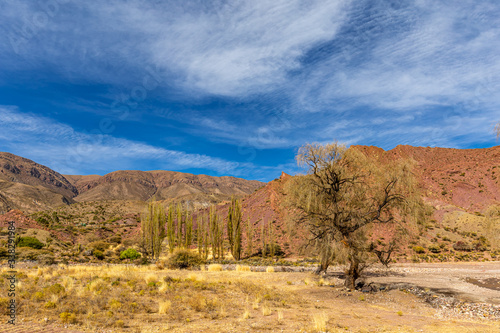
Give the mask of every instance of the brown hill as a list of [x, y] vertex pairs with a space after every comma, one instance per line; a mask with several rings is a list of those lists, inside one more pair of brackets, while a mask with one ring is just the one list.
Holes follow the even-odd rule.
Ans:
[[216, 177], [204, 175], [198, 175], [169, 171], [117, 171], [103, 176], [66, 176], [75, 186], [80, 194], [74, 199], [79, 202], [90, 201], [113, 200], [140, 200], [145, 201], [154, 196], [158, 200], [165, 200], [185, 196], [192, 196], [201, 194], [208, 195], [243, 195], [248, 194], [264, 184], [258, 181], [250, 181], [239, 178], [225, 176], [221, 177]]
[[0, 152], [0, 179], [11, 182], [21, 183], [26, 185], [37, 186], [42, 186], [52, 191], [60, 194], [68, 199], [77, 195], [78, 191], [64, 176], [49, 168], [33, 161], [10, 153]]
[[19, 209], [28, 212], [32, 212], [47, 209], [52, 209], [56, 207], [74, 202], [72, 199], [77, 193], [77, 189], [63, 176], [47, 167], [34, 162], [28, 159], [4, 152], [0, 152], [0, 213], [4, 213], [12, 209]]

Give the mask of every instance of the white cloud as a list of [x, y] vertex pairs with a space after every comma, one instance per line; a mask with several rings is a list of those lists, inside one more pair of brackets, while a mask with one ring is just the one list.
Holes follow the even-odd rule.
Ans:
[[83, 173], [87, 170], [115, 171], [143, 164], [151, 164], [169, 170], [195, 168], [212, 170], [222, 174], [237, 175], [241, 173], [240, 167], [255, 169], [251, 163], [242, 164], [202, 154], [195, 154], [161, 148], [101, 133], [97, 130], [87, 133], [77, 132], [68, 125], [55, 122], [47, 118], [19, 112], [15, 107], [0, 106], [0, 137], [4, 140], [2, 148], [49, 166], [62, 173]]

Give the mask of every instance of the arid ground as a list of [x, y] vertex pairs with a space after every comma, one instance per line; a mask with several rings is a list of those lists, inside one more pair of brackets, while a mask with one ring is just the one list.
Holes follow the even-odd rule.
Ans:
[[[279, 272], [279, 267], [262, 272], [248, 271], [254, 267], [242, 266], [229, 270], [219, 265], [211, 265], [200, 271], [168, 270], [160, 266], [72, 266], [32, 267], [19, 270], [17, 325], [13, 326], [4, 324], [8, 319], [3, 311], [0, 331], [7, 332], [255, 332], [499, 332], [500, 306], [500, 291], [497, 284], [500, 279], [500, 262], [481, 263], [411, 264], [397, 264], [390, 268], [375, 267], [367, 271], [365, 283], [384, 290], [376, 292], [349, 291], [342, 287], [342, 267], [331, 267], [326, 275], [321, 277], [309, 272]], [[4, 268], [0, 281], [3, 285], [0, 295], [3, 309], [7, 300], [6, 273]]]

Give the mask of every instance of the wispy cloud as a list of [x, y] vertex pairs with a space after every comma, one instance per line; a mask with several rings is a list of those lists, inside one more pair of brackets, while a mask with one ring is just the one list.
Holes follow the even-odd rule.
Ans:
[[211, 170], [223, 175], [241, 175], [241, 169], [256, 169], [251, 163], [239, 163], [209, 156], [200, 154], [191, 154], [180, 151], [170, 150], [142, 143], [115, 137], [97, 132], [92, 134], [79, 132], [67, 125], [55, 122], [47, 118], [20, 112], [16, 107], [8, 106], [0, 106], [0, 137], [3, 141], [0, 148], [6, 150], [11, 150], [23, 156], [52, 167], [61, 173], [84, 174], [91, 170], [98, 170], [102, 172], [108, 172], [133, 167], [139, 159], [145, 164], [153, 167], [170, 170], [197, 169]]

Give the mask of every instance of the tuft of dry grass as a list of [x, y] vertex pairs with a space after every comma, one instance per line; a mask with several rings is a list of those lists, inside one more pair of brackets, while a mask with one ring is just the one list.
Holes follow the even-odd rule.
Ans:
[[275, 271], [274, 267], [270, 266], [269, 265], [266, 269], [266, 272], [269, 273], [274, 273]]
[[319, 313], [313, 315], [313, 327], [316, 332], [326, 332], [327, 330], [327, 328], [328, 316], [324, 313], [317, 314]]
[[250, 266], [242, 265], [236, 265], [236, 271], [239, 272], [249, 272], [251, 271]]
[[159, 279], [158, 275], [154, 274], [149, 274], [145, 276], [144, 279], [146, 283], [147, 284], [151, 283], [155, 283], [159, 281]]
[[284, 315], [283, 317], [283, 312], [280, 308], [277, 312], [277, 319], [279, 324], [282, 324], [283, 323]]
[[222, 265], [218, 264], [212, 264], [208, 266], [208, 271], [214, 272], [217, 271], [222, 271]]
[[160, 301], [159, 304], [159, 311], [158, 309], [159, 314], [166, 314], [170, 309], [172, 304], [170, 300], [169, 302], [168, 300], [166, 301]]
[[251, 318], [251, 314], [249, 309], [247, 308], [245, 308], [245, 310], [242, 317], [244, 318], [242, 319], [249, 319]]
[[266, 302], [265, 304], [263, 304], [262, 308], [262, 312], [264, 316], [268, 316], [272, 314], [272, 310], [271, 309]]

